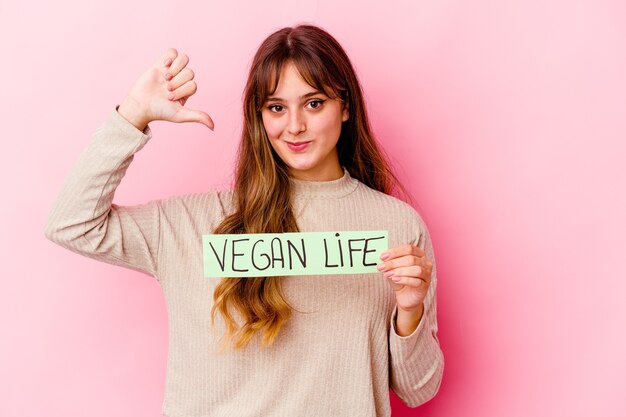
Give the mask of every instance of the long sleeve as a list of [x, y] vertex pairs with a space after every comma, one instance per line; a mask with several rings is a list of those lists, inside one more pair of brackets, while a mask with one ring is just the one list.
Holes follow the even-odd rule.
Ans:
[[389, 346], [390, 350], [390, 385], [392, 389], [405, 404], [410, 407], [416, 407], [433, 398], [439, 389], [442, 379], [444, 367], [444, 359], [437, 336], [438, 328], [436, 314], [436, 288], [437, 284], [436, 265], [432, 243], [426, 225], [420, 220], [420, 234], [417, 245], [424, 250], [428, 258], [433, 264], [430, 286], [424, 301], [424, 310], [421, 320], [414, 332], [407, 336], [400, 336], [396, 333], [395, 322], [398, 309], [396, 304], [391, 317]]
[[157, 200], [134, 206], [120, 206], [112, 203], [115, 191], [136, 153], [153, 137], [149, 125], [142, 132], [119, 114], [116, 107], [109, 114], [105, 122], [96, 129], [86, 149], [82, 152], [66, 179], [48, 217], [45, 229], [45, 236], [50, 240], [69, 250], [100, 261], [133, 269], [157, 277], [157, 256], [159, 248], [160, 204]]

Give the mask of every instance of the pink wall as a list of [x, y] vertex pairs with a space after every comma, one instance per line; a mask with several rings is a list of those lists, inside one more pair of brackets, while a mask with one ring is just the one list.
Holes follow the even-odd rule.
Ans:
[[626, 5], [623, 1], [595, 0], [492, 1], [376, 2], [353, 1], [218, 2], [108, 1], [92, 2], [68, 0], [35, 5], [27, 2], [3, 2], [0, 8], [2, 108], [4, 155], [0, 170], [5, 197], [0, 209], [4, 277], [0, 299], [0, 416], [159, 416], [163, 395], [167, 346], [167, 316], [159, 285], [145, 275], [85, 259], [52, 244], [43, 235], [44, 220], [63, 179], [95, 128], [125, 95], [134, 79], [170, 45], [189, 55], [200, 90], [187, 104], [210, 112], [217, 126], [212, 134], [203, 125], [153, 123], [155, 139], [137, 155], [116, 195], [118, 204], [129, 204], [228, 184], [240, 125], [240, 100], [247, 66], [259, 42], [274, 29], [299, 22], [314, 22], [328, 29], [344, 44], [362, 79], [375, 129], [417, 202], [431, 230], [438, 262], [440, 338], [447, 362], [439, 396], [418, 409], [410, 410], [393, 398], [394, 416], [625, 416], [626, 330], [625, 284], [626, 214], [626, 80]]

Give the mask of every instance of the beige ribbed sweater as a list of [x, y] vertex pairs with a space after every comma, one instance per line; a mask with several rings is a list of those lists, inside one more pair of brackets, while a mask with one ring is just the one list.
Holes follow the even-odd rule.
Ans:
[[[432, 282], [426, 298], [424, 314], [415, 332], [405, 337], [398, 336], [393, 325], [397, 307], [393, 290], [382, 273], [343, 275], [287, 276], [282, 281], [284, 295], [297, 310], [281, 331], [274, 344], [262, 350], [258, 336], [243, 350], [218, 354], [219, 345], [209, 323], [213, 289], [219, 280], [203, 277], [202, 234], [210, 234], [232, 208], [230, 190], [176, 196], [133, 206], [120, 206], [112, 203], [114, 193], [134, 156], [153, 137], [149, 125], [142, 133], [112, 108], [105, 122], [98, 127], [67, 178], [49, 216], [45, 231], [47, 238], [68, 249], [94, 259], [144, 272], [158, 280], [164, 294], [169, 318], [169, 349], [163, 414], [170, 417], [201, 417], [390, 416], [389, 387], [409, 406], [415, 407], [431, 399], [440, 387], [444, 363], [437, 337], [436, 304], [436, 268], [432, 268]], [[344, 176], [337, 180], [322, 182], [294, 180], [293, 204], [299, 228], [304, 231], [389, 230], [389, 248], [410, 242], [423, 248], [434, 264], [434, 254], [427, 227], [416, 211], [404, 202], [369, 188], [354, 178], [344, 168]], [[219, 337], [226, 329], [218, 313], [216, 324]]]

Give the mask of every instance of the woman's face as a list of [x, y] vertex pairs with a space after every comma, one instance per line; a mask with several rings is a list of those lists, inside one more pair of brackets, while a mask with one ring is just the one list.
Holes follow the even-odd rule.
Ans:
[[308, 84], [300, 75], [296, 68], [291, 62], [287, 62], [282, 69], [276, 90], [265, 102], [262, 111], [262, 118], [264, 126], [273, 149], [288, 166], [292, 176], [299, 179], [318, 181], [326, 181], [340, 178], [344, 175], [339, 162], [336, 146], [341, 130], [342, 122], [348, 120], [348, 109], [343, 107], [343, 103], [336, 99], [332, 99]]

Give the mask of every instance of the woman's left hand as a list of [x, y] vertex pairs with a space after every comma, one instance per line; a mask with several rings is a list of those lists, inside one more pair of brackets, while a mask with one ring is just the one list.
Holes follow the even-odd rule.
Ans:
[[420, 248], [413, 245], [407, 244], [385, 250], [381, 254], [382, 261], [377, 267], [387, 278], [395, 293], [397, 301], [398, 308], [407, 311], [418, 311], [421, 307], [430, 285], [433, 264], [426, 256], [425, 252]]

